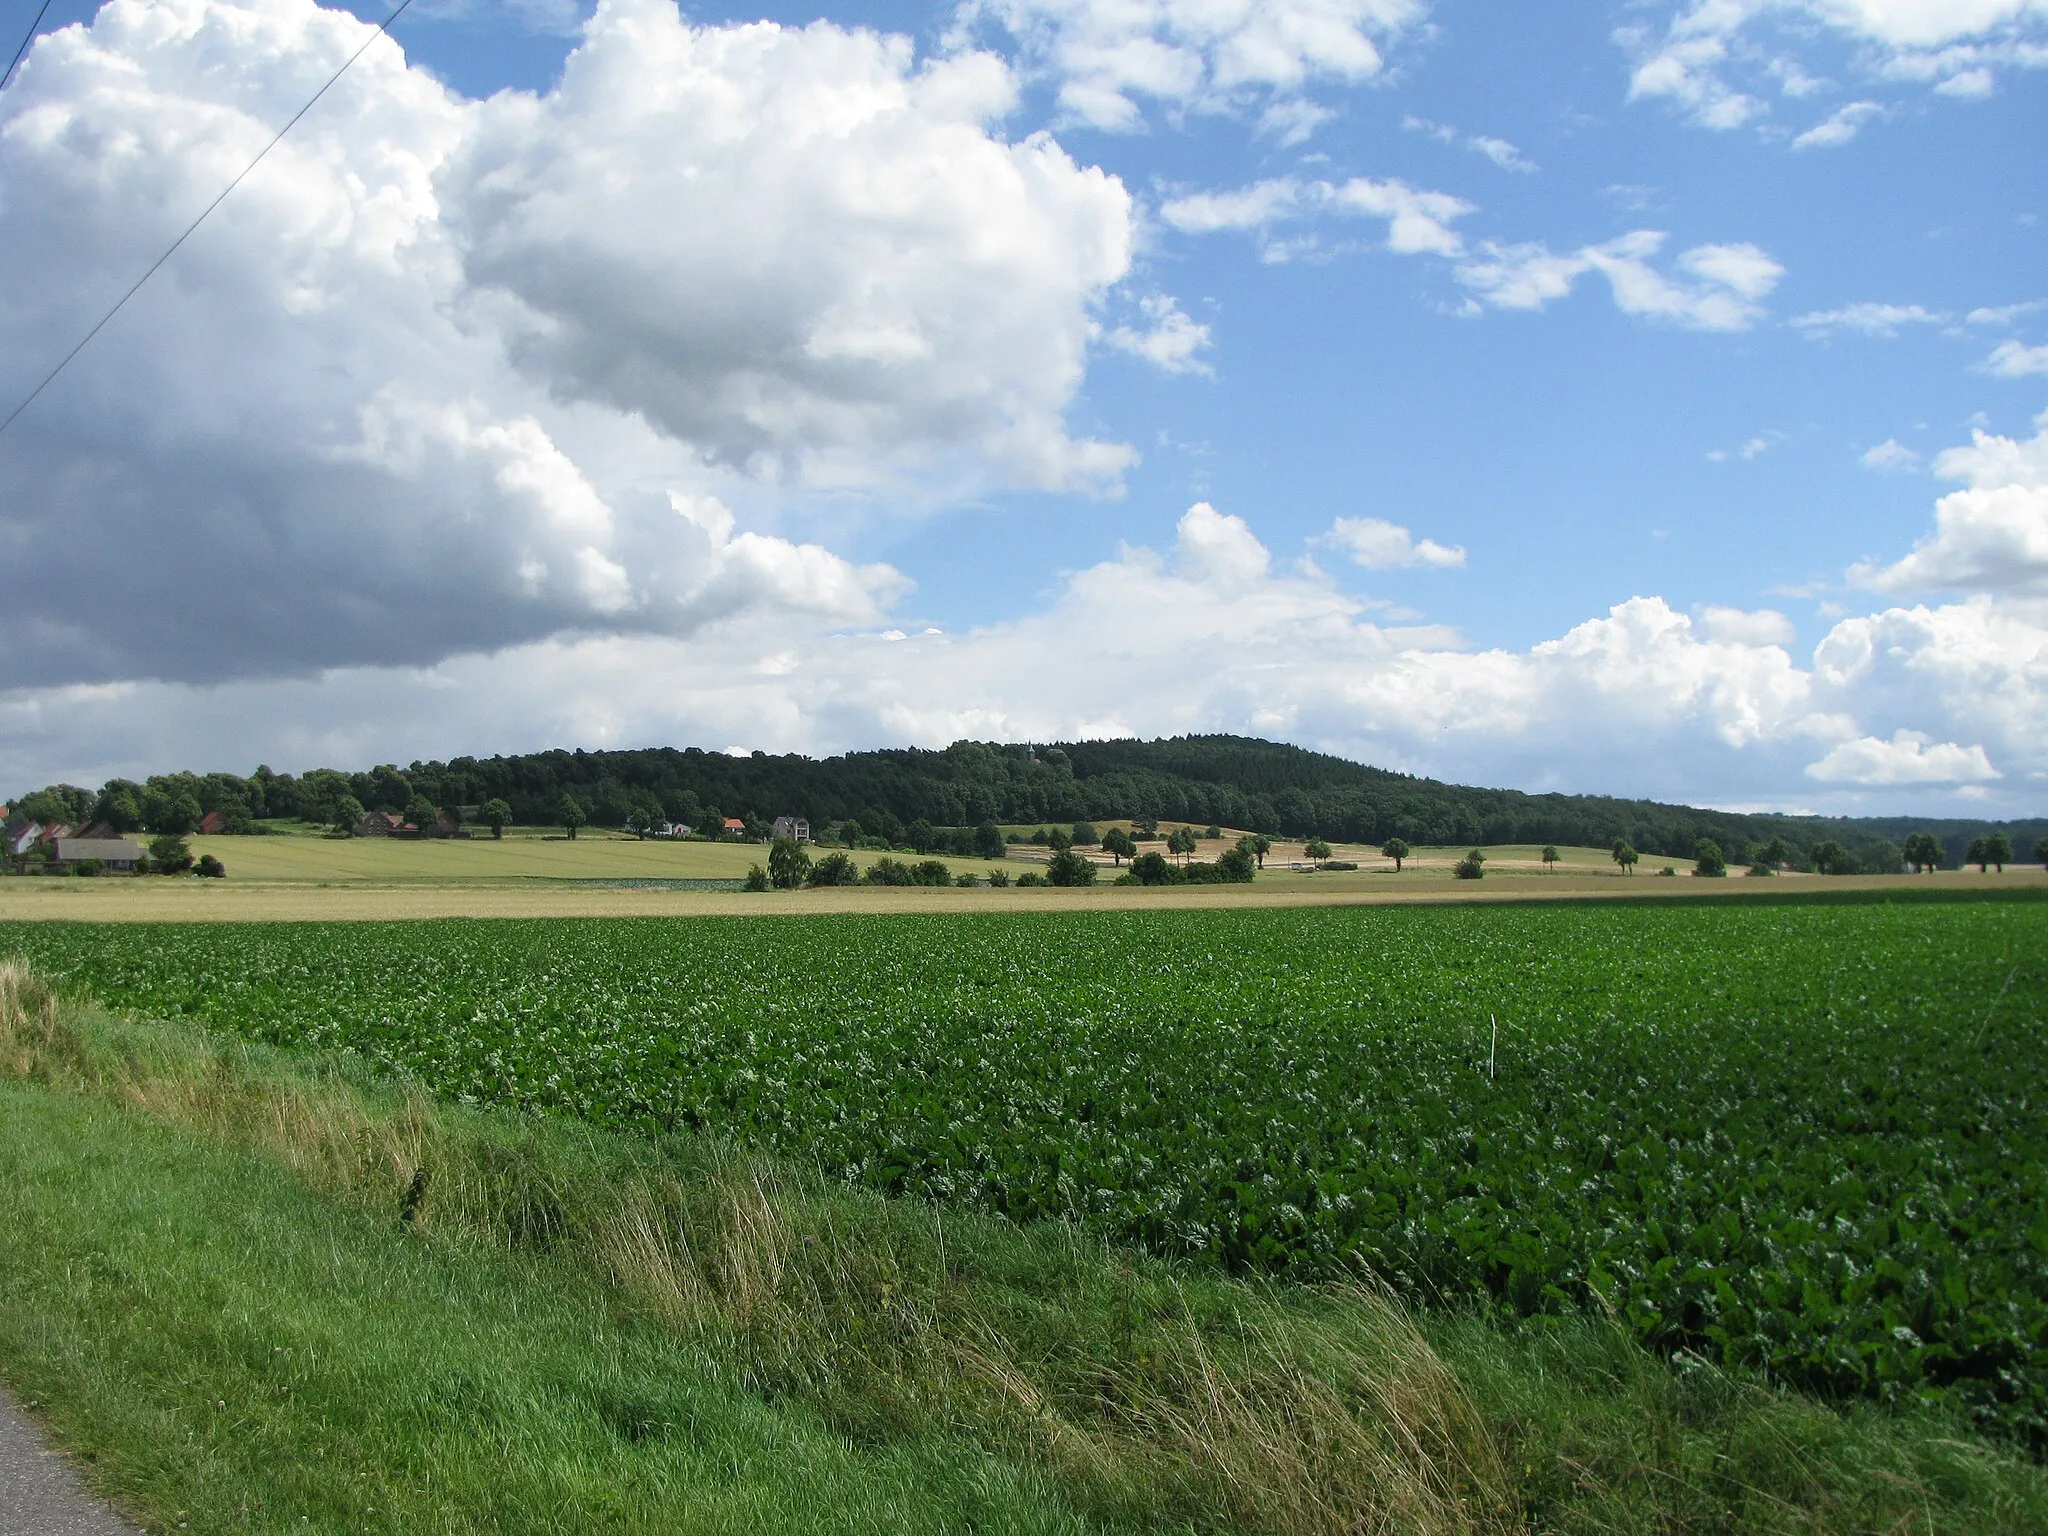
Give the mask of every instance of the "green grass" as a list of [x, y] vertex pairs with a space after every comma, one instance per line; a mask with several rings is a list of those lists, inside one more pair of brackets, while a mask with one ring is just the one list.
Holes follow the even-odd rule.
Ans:
[[1462, 1313], [1416, 1322], [1378, 1293], [1234, 1282], [1103, 1247], [1064, 1227], [1013, 1228], [849, 1190], [794, 1167], [690, 1137], [654, 1143], [549, 1121], [434, 1107], [344, 1061], [250, 1048], [193, 1030], [47, 1011], [10, 973], [0, 983], [0, 1371], [86, 1464], [94, 1484], [155, 1528], [209, 1530], [1033, 1531], [1163, 1529], [1636, 1532], [2039, 1531], [2048, 1520], [2048, 1478], [1935, 1414], [1831, 1410], [1696, 1362], [1673, 1369], [1594, 1319], [1515, 1324]]
[[514, 1262], [471, 1247], [420, 1242], [385, 1222], [320, 1201], [270, 1163], [180, 1135], [125, 1107], [0, 1085], [0, 1367], [13, 1390], [84, 1456], [91, 1485], [151, 1528], [211, 1531], [701, 1531], [705, 1532], [1078, 1531], [1081, 1521], [1008, 1467], [955, 1441], [913, 1439], [857, 1450], [813, 1414], [749, 1394], [685, 1337], [619, 1314], [603, 1291], [564, 1266]]

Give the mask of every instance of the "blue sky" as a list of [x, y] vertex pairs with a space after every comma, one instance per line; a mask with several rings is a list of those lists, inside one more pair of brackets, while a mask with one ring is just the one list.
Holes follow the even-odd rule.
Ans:
[[[1799, 808], [2042, 811], [2048, 777], [2048, 9], [2034, 0], [1728, 0], [1551, 8], [1406, 0], [1146, 1], [672, 11], [655, 0], [587, 7], [419, 2], [292, 139], [0, 444], [0, 550], [47, 565], [125, 541], [193, 564], [119, 595], [123, 618], [24, 609], [0, 638], [21, 659], [0, 704], [4, 782], [198, 764], [240, 767], [655, 741], [814, 751], [980, 736], [1251, 730], [1451, 779]], [[362, 37], [300, 0], [125, 0], [104, 14], [61, 0], [0, 111], [0, 224], [8, 282], [0, 382], [17, 395], [145, 252]], [[226, 619], [190, 594], [226, 568], [264, 595]], [[811, 30], [758, 50], [737, 29], [760, 19]], [[728, 132], [755, 169], [715, 193]], [[406, 228], [380, 256], [358, 238], [386, 215]], [[863, 53], [861, 28], [909, 39]]]

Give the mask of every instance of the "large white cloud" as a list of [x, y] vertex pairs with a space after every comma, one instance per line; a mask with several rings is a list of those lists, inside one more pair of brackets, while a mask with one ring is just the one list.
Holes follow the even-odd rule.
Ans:
[[1215, 112], [1263, 106], [1268, 128], [1296, 141], [1314, 126], [1315, 112], [1304, 118], [1302, 92], [1318, 82], [1356, 83], [1379, 74], [1383, 67], [1382, 44], [1415, 26], [1426, 12], [1421, 0], [965, 0], [959, 10], [959, 32], [968, 37], [992, 27], [1014, 39], [1028, 70], [1053, 82], [1066, 119], [1100, 129], [1127, 131], [1142, 125], [1148, 100], [1173, 110]]
[[[0, 452], [0, 556], [37, 575], [0, 604], [0, 648], [17, 683], [232, 676], [419, 661], [585, 629], [679, 633], [750, 608], [869, 623], [903, 579], [762, 533], [716, 542], [670, 501], [718, 493], [743, 510], [814, 486], [935, 496], [997, 484], [1111, 490], [1131, 451], [1071, 436], [1063, 425], [1106, 294], [1128, 269], [1134, 224], [1124, 188], [1039, 137], [1008, 143], [989, 126], [1012, 100], [1006, 65], [971, 52], [920, 65], [902, 41], [827, 26], [692, 28], [667, 0], [604, 0], [554, 91], [464, 101], [379, 40], [9, 433]], [[0, 390], [16, 401], [371, 32], [306, 0], [114, 0], [92, 22], [43, 37], [0, 103]], [[1185, 364], [1199, 340], [1179, 333], [1144, 354]]]
[[2022, 441], [1977, 431], [1972, 446], [1950, 449], [1937, 457], [1934, 468], [1939, 476], [1967, 482], [1967, 488], [1944, 495], [1936, 505], [1936, 530], [1901, 560], [1887, 565], [1867, 561], [1851, 570], [1854, 583], [1880, 591], [1987, 591], [2048, 595], [2048, 414], [2044, 414], [2035, 437]]
[[1878, 786], [1930, 784], [1978, 783], [2000, 777], [1981, 746], [1964, 747], [1954, 743], [1934, 743], [1923, 733], [1902, 729], [1889, 740], [1866, 736], [1839, 744], [1805, 770], [1808, 776], [1823, 782]]
[[511, 302], [497, 318], [520, 365], [549, 387], [643, 414], [670, 434], [737, 462], [757, 453], [809, 456], [965, 444], [1007, 465], [1014, 480], [1058, 489], [1109, 481], [1129, 460], [1118, 446], [1067, 441], [1061, 415], [1083, 375], [1092, 306], [1128, 269], [1131, 252], [1129, 197], [1114, 177], [1078, 166], [1048, 137], [1003, 143], [988, 128], [1014, 104], [1009, 68], [982, 52], [917, 65], [907, 40], [828, 26], [694, 28], [665, 0], [606, 0], [550, 94], [504, 93], [474, 108], [475, 123], [441, 176], [445, 216], [473, 290]]
[[1968, 98], [1992, 93], [2000, 68], [2048, 68], [2048, 4], [2041, 0], [1685, 0], [1653, 7], [1663, 19], [1630, 21], [1616, 35], [1632, 57], [1629, 96], [1667, 100], [1697, 125], [1721, 131], [1761, 122], [1797, 149], [1840, 147], [1888, 110], [1880, 101], [1851, 101], [1795, 133], [1769, 127], [1776, 96], [1797, 121], [1811, 117], [1803, 103], [1830, 92], [1835, 82], [1813, 72], [1834, 56], [1868, 88], [1887, 84], [1928, 85], [1946, 96]]

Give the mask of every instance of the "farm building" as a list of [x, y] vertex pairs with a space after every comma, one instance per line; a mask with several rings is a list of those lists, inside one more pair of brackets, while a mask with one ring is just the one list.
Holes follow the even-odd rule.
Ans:
[[95, 860], [105, 868], [117, 870], [133, 870], [142, 856], [142, 847], [132, 839], [119, 837], [105, 838], [66, 837], [55, 839], [53, 861], [60, 866]]
[[396, 835], [402, 831], [405, 824], [402, 817], [396, 813], [379, 810], [374, 810], [366, 813], [357, 826], [357, 835], [368, 837]]

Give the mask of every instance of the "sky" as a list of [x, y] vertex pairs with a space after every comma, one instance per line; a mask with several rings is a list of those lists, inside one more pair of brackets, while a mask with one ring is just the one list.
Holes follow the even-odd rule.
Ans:
[[[1030, 0], [683, 8], [658, 0], [416, 0], [380, 39], [385, 10], [285, 0], [55, 0], [0, 102], [0, 415], [12, 410], [351, 56], [356, 61], [0, 437], [0, 792], [185, 768], [293, 770], [566, 746], [795, 751], [1231, 730], [1458, 782], [1844, 814], [2042, 815], [2048, 792], [2048, 0], [1642, 0], [1548, 8], [1478, 0]], [[0, 0], [10, 54], [37, 5]]]

